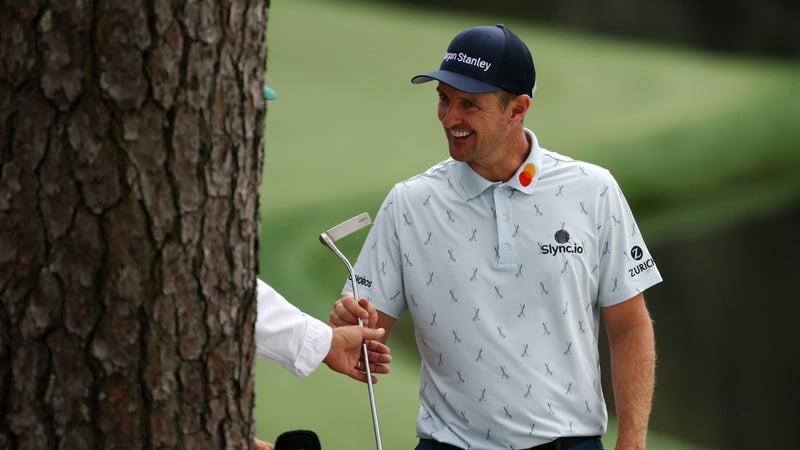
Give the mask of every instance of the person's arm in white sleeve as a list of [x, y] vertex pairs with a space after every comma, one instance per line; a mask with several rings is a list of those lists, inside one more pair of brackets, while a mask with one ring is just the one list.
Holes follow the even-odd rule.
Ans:
[[332, 328], [320, 320], [306, 314], [290, 303], [269, 285], [257, 279], [257, 317], [255, 328], [256, 353], [260, 357], [279, 363], [299, 377], [305, 377], [318, 367], [331, 349]]

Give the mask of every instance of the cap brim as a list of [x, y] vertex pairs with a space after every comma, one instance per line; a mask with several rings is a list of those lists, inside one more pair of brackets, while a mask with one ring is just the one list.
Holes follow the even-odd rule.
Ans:
[[412, 77], [411, 82], [414, 84], [418, 84], [436, 80], [451, 86], [461, 91], [471, 93], [486, 93], [499, 91], [501, 88], [469, 77], [461, 74], [445, 70], [437, 70]]

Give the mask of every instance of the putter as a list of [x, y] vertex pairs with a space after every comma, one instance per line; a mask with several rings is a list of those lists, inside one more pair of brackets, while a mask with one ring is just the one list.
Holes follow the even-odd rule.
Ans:
[[[356, 300], [360, 298], [358, 292], [356, 278], [352, 265], [342, 252], [336, 247], [335, 242], [371, 224], [371, 220], [368, 213], [364, 212], [341, 223], [320, 234], [320, 242], [336, 254], [346, 266], [349, 271], [353, 294]], [[367, 343], [363, 341], [362, 346], [363, 357], [366, 370], [368, 389], [377, 450], [383, 450], [374, 395], [371, 370], [369, 364]], [[359, 316], [358, 321], [359, 326], [364, 326], [362, 319]]]

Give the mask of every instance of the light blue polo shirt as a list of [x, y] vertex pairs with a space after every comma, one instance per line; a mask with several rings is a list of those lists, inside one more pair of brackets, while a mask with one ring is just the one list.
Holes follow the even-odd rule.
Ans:
[[607, 429], [607, 412], [601, 388], [598, 348], [599, 308], [629, 299], [662, 280], [617, 183], [606, 169], [540, 148], [532, 131], [526, 130], [532, 147], [528, 158], [510, 180], [504, 183], [486, 181], [464, 163], [448, 159], [417, 176], [395, 185], [383, 202], [355, 265], [360, 294], [374, 303], [377, 309], [396, 318], [408, 310], [413, 320], [416, 339], [422, 362], [417, 435], [464, 448], [494, 450], [532, 447], [562, 436], [598, 435]]

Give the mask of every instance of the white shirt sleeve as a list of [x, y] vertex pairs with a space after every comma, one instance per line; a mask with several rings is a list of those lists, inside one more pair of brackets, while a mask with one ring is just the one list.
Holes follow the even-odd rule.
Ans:
[[332, 331], [328, 325], [317, 319], [306, 314], [290, 303], [269, 285], [257, 279], [257, 317], [255, 328], [256, 353], [260, 357], [279, 363], [299, 377], [304, 377], [311, 373], [324, 359], [331, 347]]

